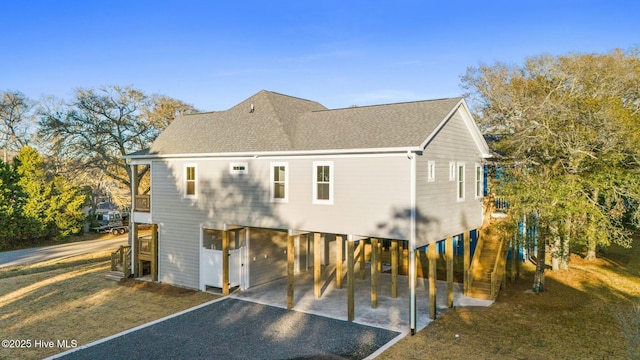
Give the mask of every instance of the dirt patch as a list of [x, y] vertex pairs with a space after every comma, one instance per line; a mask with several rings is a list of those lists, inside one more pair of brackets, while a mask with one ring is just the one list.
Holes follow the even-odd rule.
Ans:
[[139, 291], [143, 291], [150, 292], [169, 297], [187, 297], [193, 295], [194, 290], [174, 286], [166, 284], [162, 284], [136, 280], [132, 279], [125, 279], [121, 284], [122, 286], [134, 289]]
[[[0, 339], [24, 340], [25, 348], [0, 348], [0, 359], [38, 359], [67, 350], [64, 345], [72, 346], [72, 340], [79, 346], [215, 299], [215, 295], [171, 286], [130, 280], [120, 283], [105, 278], [111, 263], [103, 259], [100, 254], [91, 254], [58, 261], [52, 261], [11, 269], [1, 269], [0, 274]], [[36, 347], [36, 340], [41, 344], [55, 343], [53, 347]]]

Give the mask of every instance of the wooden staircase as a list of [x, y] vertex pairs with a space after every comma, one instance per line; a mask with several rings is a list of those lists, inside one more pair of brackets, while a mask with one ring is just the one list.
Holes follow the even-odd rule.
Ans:
[[508, 247], [508, 241], [503, 239], [495, 229], [495, 224], [503, 219], [489, 217], [485, 217], [485, 222], [479, 238], [477, 242], [476, 247], [468, 275], [469, 285], [465, 295], [476, 298], [494, 300], [497, 296], [503, 284], [506, 264], [506, 259]]
[[127, 278], [131, 275], [131, 270], [130, 266], [131, 262], [131, 246], [120, 246], [120, 248], [111, 254], [111, 266], [110, 271], [106, 274], [106, 278], [111, 280], [120, 281]]
[[108, 279], [116, 281], [124, 281], [122, 280], [126, 278], [124, 275], [124, 272], [120, 271], [110, 271], [104, 276]]
[[483, 299], [495, 299], [492, 295], [492, 273], [494, 270], [498, 256], [498, 253], [500, 245], [500, 240], [494, 236], [489, 237], [485, 235], [482, 244], [478, 243], [477, 245], [483, 245], [481, 248], [477, 247], [474, 256], [474, 260], [472, 263], [470, 275], [471, 279], [470, 283], [471, 285], [466, 296]]

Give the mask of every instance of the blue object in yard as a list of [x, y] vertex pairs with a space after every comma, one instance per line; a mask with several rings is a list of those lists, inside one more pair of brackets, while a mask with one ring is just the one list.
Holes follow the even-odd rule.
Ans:
[[[519, 244], [518, 249], [517, 248], [518, 253], [517, 257], [520, 262], [524, 262], [525, 260], [525, 256], [524, 258], [525, 252], [525, 248], [524, 250], [523, 244]], [[511, 260], [513, 249], [510, 247], [507, 253], [507, 261], [511, 261]]]
[[[464, 234], [460, 234], [456, 236], [455, 235], [453, 240], [454, 242], [454, 254], [457, 256], [464, 256]], [[469, 231], [471, 235], [470, 240], [470, 257], [473, 258], [477, 242], [477, 234], [478, 230]], [[443, 244], [444, 246], [444, 241]]]
[[[537, 240], [538, 236], [537, 223], [537, 218], [533, 216], [529, 218], [529, 222], [521, 221], [518, 224], [519, 233], [518, 235], [520, 240], [518, 244], [518, 257], [519, 261], [523, 262], [531, 258], [532, 254], [535, 254], [537, 250]], [[511, 254], [512, 250], [510, 248], [506, 260], [511, 260]]]
[[[464, 234], [459, 234], [461, 235], [454, 236], [453, 239], [454, 255], [459, 256], [464, 256]], [[471, 234], [470, 243], [470, 255], [472, 259], [474, 253], [477, 242], [477, 230], [473, 230], [469, 233]], [[436, 242], [436, 247], [438, 254], [446, 254], [446, 242], [444, 238], [443, 240]]]

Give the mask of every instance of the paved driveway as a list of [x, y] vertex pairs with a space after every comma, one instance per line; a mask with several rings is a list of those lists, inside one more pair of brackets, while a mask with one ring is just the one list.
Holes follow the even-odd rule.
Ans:
[[102, 239], [83, 241], [56, 245], [3, 252], [0, 252], [0, 267], [21, 265], [43, 261], [47, 260], [65, 258], [83, 254], [110, 250], [113, 251], [117, 250], [120, 245], [126, 245], [128, 241], [128, 235], [123, 235], [106, 239]]
[[79, 359], [312, 359], [362, 359], [370, 355], [382, 346], [397, 337], [400, 333], [350, 322], [294, 311], [232, 298], [223, 298], [195, 309], [155, 323], [99, 341], [91, 346], [55, 356], [66, 360]]

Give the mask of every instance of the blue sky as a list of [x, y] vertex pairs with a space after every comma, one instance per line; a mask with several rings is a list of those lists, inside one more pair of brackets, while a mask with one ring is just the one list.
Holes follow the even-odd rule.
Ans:
[[264, 89], [318, 101], [330, 108], [459, 96], [462, 92], [459, 78], [467, 68], [497, 61], [519, 64], [527, 57], [545, 53], [556, 55], [572, 52], [606, 52], [616, 48], [628, 49], [640, 46], [640, 1], [405, 1], [331, 1], [191, 1], [136, 0], [90, 1], [2, 1], [0, 8], [0, 90], [18, 90], [35, 99], [48, 95], [70, 100], [75, 88], [88, 88], [111, 84], [131, 85], [147, 93], [159, 93], [185, 101], [204, 111], [223, 110]]

